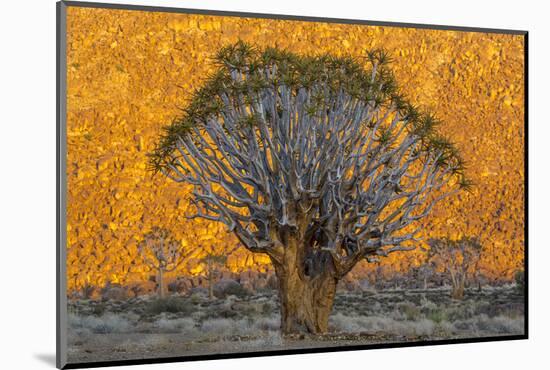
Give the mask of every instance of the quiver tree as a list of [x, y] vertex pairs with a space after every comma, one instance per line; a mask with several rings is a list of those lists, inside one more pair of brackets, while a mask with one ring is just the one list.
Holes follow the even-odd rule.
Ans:
[[206, 273], [206, 277], [208, 282], [208, 289], [209, 299], [214, 299], [214, 293], [213, 289], [216, 269], [217, 266], [224, 266], [227, 261], [227, 255], [219, 255], [208, 253], [206, 256], [200, 259], [200, 263], [204, 265]]
[[213, 224], [209, 221], [204, 220], [204, 225], [196, 222], [192, 225], [189, 225], [186, 231], [188, 244], [194, 244], [193, 248], [196, 252], [193, 258], [188, 261], [188, 266], [191, 273], [203, 272], [208, 282], [208, 288], [209, 298], [213, 299], [214, 295], [213, 288], [217, 268], [226, 264], [228, 255], [229, 256], [239, 248], [239, 243], [231, 243], [224, 237], [224, 233], [217, 225]]
[[221, 49], [215, 58], [218, 68], [192, 96], [182, 115], [167, 127], [150, 159], [152, 168], [175, 181], [194, 185], [191, 200], [197, 208], [194, 216], [225, 223], [249, 251], [268, 254], [279, 278], [281, 309], [281, 327], [284, 333], [301, 332], [321, 333], [326, 331], [338, 280], [348, 273], [359, 261], [413, 248], [410, 242], [416, 240], [419, 227], [416, 223], [429, 214], [435, 203], [462, 187], [469, 186], [463, 175], [463, 162], [452, 144], [433, 130], [438, 122], [430, 113], [422, 113], [398, 94], [395, 81], [387, 66], [388, 58], [383, 51], [368, 52], [363, 60], [328, 55], [302, 56], [274, 48], [258, 49], [241, 42]]
[[452, 287], [451, 296], [455, 299], [463, 299], [466, 280], [475, 275], [481, 255], [482, 247], [477, 238], [463, 237], [457, 240], [453, 240], [448, 238], [436, 239], [431, 239], [427, 242], [430, 247], [428, 254], [428, 259], [435, 268], [445, 271], [450, 277]]
[[422, 283], [422, 289], [427, 291], [428, 287], [428, 283], [432, 277], [434, 273], [434, 271], [433, 266], [429, 263], [425, 263], [413, 269], [413, 276], [415, 280], [423, 282]]
[[146, 234], [143, 239], [138, 245], [138, 250], [146, 265], [157, 272], [156, 278], [158, 286], [157, 290], [159, 298], [163, 298], [165, 293], [164, 279], [164, 275], [175, 270], [185, 261], [188, 256], [183, 249], [181, 243], [176, 240], [168, 230], [158, 227], [154, 227], [151, 231]]

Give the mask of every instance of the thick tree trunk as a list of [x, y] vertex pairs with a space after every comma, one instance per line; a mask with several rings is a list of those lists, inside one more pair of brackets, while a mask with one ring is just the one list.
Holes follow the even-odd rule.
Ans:
[[279, 283], [279, 295], [281, 307], [281, 331], [285, 334], [307, 333], [320, 334], [328, 331], [328, 320], [331, 312], [336, 291], [337, 280], [331, 270], [326, 266], [320, 271], [312, 273], [308, 270], [303, 258], [295, 258], [287, 255], [282, 263], [274, 263], [275, 268]]
[[305, 333], [320, 334], [328, 331], [328, 319], [332, 309], [336, 288], [336, 280], [329, 277], [318, 277], [317, 279], [303, 280], [297, 275], [278, 275], [279, 281], [279, 294], [281, 305], [281, 329], [284, 334], [301, 333]]

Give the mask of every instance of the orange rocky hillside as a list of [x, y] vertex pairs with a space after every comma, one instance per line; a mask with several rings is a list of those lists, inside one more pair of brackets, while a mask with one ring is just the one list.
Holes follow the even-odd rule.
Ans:
[[[468, 176], [476, 184], [470, 193], [463, 193], [439, 204], [424, 224], [424, 237], [461, 236], [479, 237], [484, 249], [482, 268], [486, 275], [508, 278], [523, 265], [524, 241], [524, 76], [523, 40], [522, 36], [274, 20], [68, 7], [68, 64], [67, 169], [68, 191], [67, 227], [67, 269], [69, 290], [80, 289], [84, 284], [102, 286], [108, 282], [124, 284], [147, 280], [152, 273], [138, 256], [137, 245], [145, 233], [155, 226], [169, 229], [193, 255], [175, 274], [202, 274], [203, 265], [198, 262], [208, 253], [216, 253], [236, 246], [239, 242], [220, 225], [200, 220], [187, 220], [189, 188], [148, 172], [146, 154], [153, 149], [162, 127], [176, 118], [192, 92], [214, 68], [211, 58], [219, 48], [240, 39], [260, 46], [275, 45], [302, 54], [325, 52], [362, 57], [365, 49], [385, 48], [393, 57], [392, 67], [401, 89], [413, 103], [431, 108], [445, 122], [439, 129], [454, 140], [468, 163]], [[227, 267], [235, 272], [251, 269], [264, 271], [270, 267], [266, 256], [249, 254], [239, 247], [227, 260]], [[421, 263], [425, 257], [421, 249], [412, 252], [395, 254], [379, 262], [388, 271], [402, 271]], [[378, 265], [364, 263], [354, 273], [366, 274]]]

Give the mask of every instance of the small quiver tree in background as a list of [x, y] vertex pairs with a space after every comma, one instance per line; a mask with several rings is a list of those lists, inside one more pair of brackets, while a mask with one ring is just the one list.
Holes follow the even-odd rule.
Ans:
[[218, 68], [192, 96], [182, 115], [167, 127], [150, 159], [152, 169], [177, 182], [193, 185], [192, 201], [196, 207], [196, 217], [223, 223], [250, 252], [268, 254], [278, 278], [281, 307], [281, 328], [284, 334], [300, 332], [326, 333], [338, 282], [363, 259], [372, 260], [393, 252], [413, 249], [421, 227], [417, 222], [429, 214], [438, 201], [469, 185], [463, 173], [463, 161], [453, 144], [434, 130], [439, 121], [430, 113], [420, 111], [399, 94], [395, 80], [388, 66], [389, 57], [381, 50], [367, 52], [364, 58], [340, 57], [329, 55], [300, 55], [276, 48], [259, 49], [240, 42], [221, 49], [215, 58]]
[[424, 263], [414, 269], [413, 272], [414, 276], [417, 280], [421, 282], [421, 286], [423, 290], [427, 290], [428, 288], [428, 284], [430, 280], [433, 276], [434, 272], [433, 266], [429, 263]]
[[205, 266], [206, 276], [208, 283], [208, 289], [209, 299], [213, 300], [214, 296], [214, 291], [213, 289], [215, 280], [215, 276], [218, 267], [225, 265], [227, 261], [227, 256], [218, 254], [218, 255], [209, 252], [206, 256], [200, 259], [200, 263]]
[[187, 244], [193, 244], [194, 253], [192, 258], [188, 260], [188, 268], [193, 275], [198, 272], [204, 274], [208, 283], [208, 289], [210, 300], [214, 297], [213, 287], [216, 280], [219, 268], [226, 265], [228, 257], [239, 248], [240, 245], [233, 242], [225, 237], [226, 231], [217, 223], [213, 223], [207, 220], [197, 218], [186, 232]]
[[188, 256], [185, 252], [181, 243], [174, 239], [171, 233], [166, 229], [155, 227], [143, 237], [145, 238], [138, 244], [138, 250], [146, 265], [157, 272], [156, 278], [158, 286], [157, 290], [159, 298], [163, 298], [165, 294], [164, 280], [165, 274], [175, 270], [185, 261]]
[[463, 237], [457, 240], [453, 240], [449, 238], [431, 239], [427, 242], [430, 247], [428, 254], [428, 259], [435, 268], [448, 274], [451, 281], [452, 289], [451, 295], [453, 299], [463, 299], [465, 286], [467, 280], [475, 276], [481, 256], [482, 246], [477, 238]]

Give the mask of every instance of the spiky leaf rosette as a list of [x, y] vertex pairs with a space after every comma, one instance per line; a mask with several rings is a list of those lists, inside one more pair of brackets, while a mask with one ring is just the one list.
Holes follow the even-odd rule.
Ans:
[[225, 223], [249, 250], [267, 253], [274, 258], [282, 253], [288, 232], [300, 235], [304, 243], [329, 252], [338, 270], [344, 273], [363, 257], [371, 257], [409, 248], [406, 244], [415, 238], [418, 230], [410, 230], [412, 225], [429, 214], [434, 204], [457, 189], [470, 186], [464, 175], [464, 163], [454, 145], [435, 130], [439, 122], [431, 113], [420, 111], [399, 94], [395, 80], [388, 67], [389, 58], [385, 52], [378, 50], [366, 53], [364, 60], [328, 55], [305, 56], [274, 48], [259, 49], [242, 42], [220, 49], [216, 57], [218, 68], [193, 95], [182, 116], [166, 127], [156, 149], [150, 156], [152, 169], [176, 181], [194, 184], [193, 201], [197, 208], [196, 216]]

